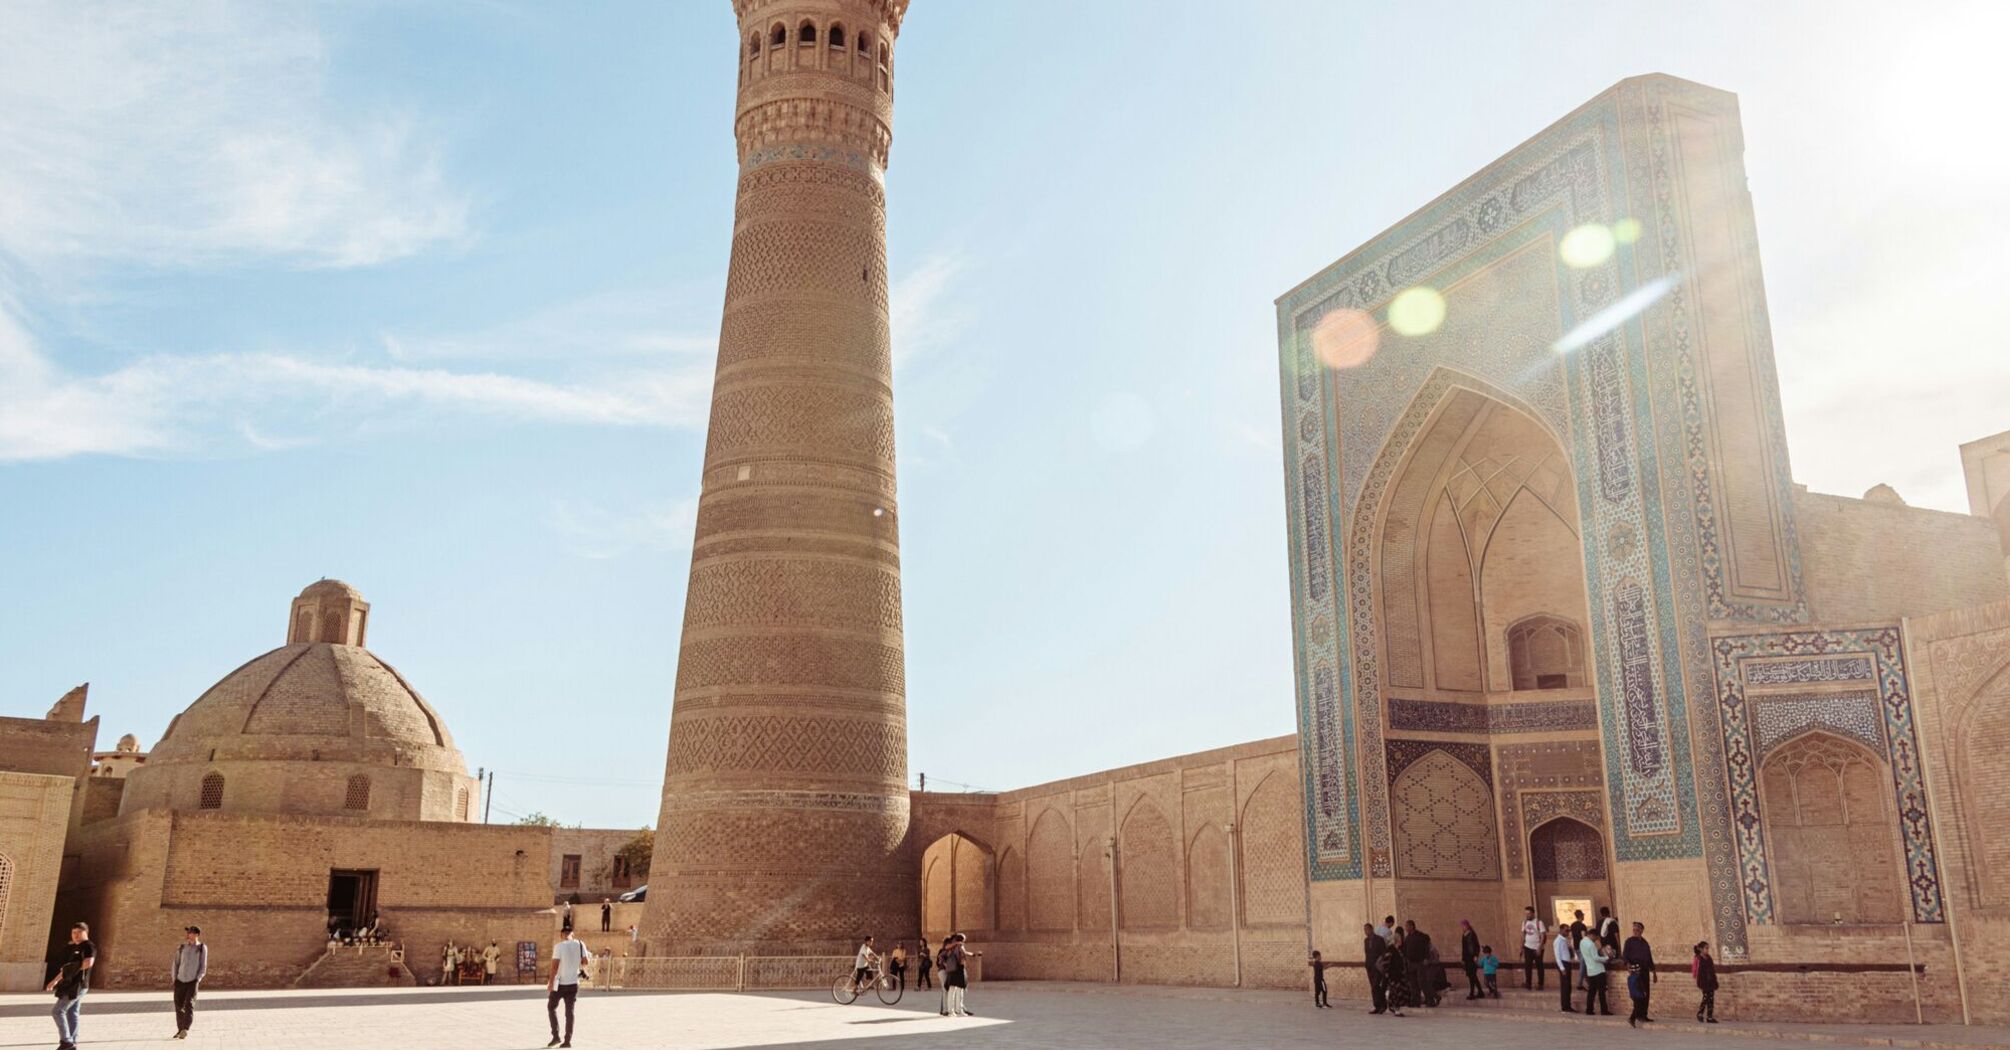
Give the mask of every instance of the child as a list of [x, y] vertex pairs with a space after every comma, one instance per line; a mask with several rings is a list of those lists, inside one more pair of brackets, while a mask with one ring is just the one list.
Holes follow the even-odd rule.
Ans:
[[1500, 999], [1497, 986], [1497, 971], [1501, 963], [1490, 944], [1483, 947], [1483, 955], [1478, 961], [1483, 976], [1486, 993], [1489, 998]]
[[1320, 952], [1316, 950], [1311, 952], [1309, 963], [1313, 973], [1314, 981], [1314, 993], [1315, 1007], [1330, 1008], [1328, 1000], [1328, 990], [1324, 972], [1327, 965], [1323, 960]]
[[1699, 942], [1692, 947], [1692, 975], [1701, 994], [1697, 1015], [1698, 1022], [1717, 1023], [1714, 1013], [1714, 997], [1719, 983], [1708, 943]]

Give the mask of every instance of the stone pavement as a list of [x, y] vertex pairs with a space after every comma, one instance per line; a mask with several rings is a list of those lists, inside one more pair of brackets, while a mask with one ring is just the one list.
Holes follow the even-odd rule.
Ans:
[[[2010, 1039], [2004, 1030], [1930, 1026], [1765, 1026], [1772, 1039], [1720, 1025], [1705, 1032], [1668, 1024], [1652, 1030], [1630, 1031], [1620, 1019], [1555, 1018], [1555, 1024], [1454, 1005], [1400, 1019], [1368, 1016], [1359, 1003], [1339, 1002], [1332, 1010], [1314, 1010], [1305, 994], [1014, 982], [973, 987], [969, 1000], [981, 1017], [942, 1019], [927, 993], [912, 993], [897, 1006], [833, 1004], [827, 993], [660, 993], [589, 991], [581, 997], [575, 1046], [624, 1050], [785, 1046], [818, 1048], [935, 1047], [953, 1041], [961, 1050], [1138, 1047], [1154, 1050], [1217, 1050], [1222, 1047], [1311, 1048], [1395, 1036], [1410, 1050], [1552, 1050], [1562, 1042], [1629, 1040], [1655, 1050], [1779, 1050], [1778, 1035], [1821, 1036], [1833, 1028], [1847, 1044], [1906, 1039], [1898, 1045], [2004, 1046]], [[208, 992], [200, 1000], [196, 1029], [185, 1047], [212, 1050], [354, 1050], [396, 1047], [535, 1050], [547, 1040], [541, 989], [508, 987], [480, 989], [410, 989], [295, 992]], [[161, 1045], [173, 1029], [166, 993], [92, 993], [84, 1005], [83, 1047], [95, 1050]], [[0, 1048], [54, 1046], [49, 996], [0, 995]]]

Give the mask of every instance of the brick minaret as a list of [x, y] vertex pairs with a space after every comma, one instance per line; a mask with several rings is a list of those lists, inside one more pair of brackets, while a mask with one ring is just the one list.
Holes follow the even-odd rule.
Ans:
[[908, 823], [904, 676], [886, 266], [884, 173], [891, 137], [893, 46], [908, 0], [733, 0], [739, 21], [736, 135], [740, 165], [735, 224], [662, 799], [643, 930], [650, 954], [848, 952], [862, 931], [890, 938], [916, 928], [918, 881], [902, 850]]

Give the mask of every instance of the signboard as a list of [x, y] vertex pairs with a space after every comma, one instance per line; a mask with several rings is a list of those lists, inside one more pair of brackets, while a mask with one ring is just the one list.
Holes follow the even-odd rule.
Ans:
[[517, 941], [516, 946], [517, 971], [520, 980], [532, 980], [536, 978], [539, 959], [538, 944], [534, 941]]

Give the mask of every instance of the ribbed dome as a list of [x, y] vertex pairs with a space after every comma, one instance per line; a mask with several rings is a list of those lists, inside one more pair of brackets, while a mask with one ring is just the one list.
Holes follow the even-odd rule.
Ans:
[[372, 761], [464, 771], [465, 767], [439, 717], [397, 672], [366, 649], [327, 643], [294, 643], [270, 651], [227, 675], [174, 720], [150, 756], [149, 762], [207, 761], [213, 750], [217, 758], [236, 757], [245, 749], [263, 758], [289, 757], [328, 760]]
[[121, 812], [160, 807], [353, 816], [407, 820], [472, 820], [476, 786], [440, 717], [400, 674], [361, 645], [370, 608], [353, 586], [325, 578], [302, 591], [289, 612], [288, 644], [257, 657], [228, 674], [175, 718], [146, 760], [131, 773], [121, 800]]

